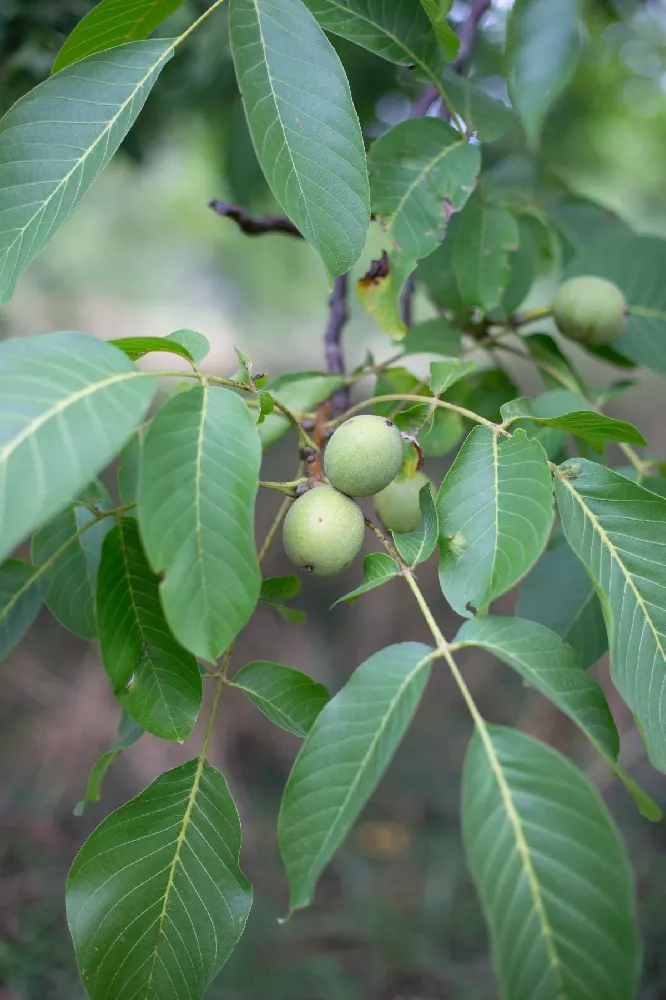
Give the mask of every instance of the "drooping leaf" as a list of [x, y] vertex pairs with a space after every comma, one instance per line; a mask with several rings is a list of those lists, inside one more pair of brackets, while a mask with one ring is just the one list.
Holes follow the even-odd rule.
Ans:
[[443, 482], [437, 498], [440, 553], [439, 579], [444, 595], [454, 610], [465, 617], [485, 610], [491, 602], [516, 584], [528, 571], [544, 549], [553, 520], [551, 477], [546, 455], [538, 442], [530, 440], [519, 429], [510, 439], [503, 439], [484, 427], [477, 427], [470, 433]]
[[336, 53], [316, 21], [301, 0], [282, 0], [278, 8], [271, 0], [230, 0], [229, 22], [231, 45], [235, 68], [253, 142], [266, 179], [279, 204], [321, 257], [330, 276], [343, 274], [355, 263], [363, 248], [369, 224], [369, 197], [366, 162], [362, 135], [344, 69]]
[[257, 424], [262, 424], [265, 420], [266, 416], [270, 415], [275, 409], [275, 402], [273, 397], [267, 390], [259, 390], [257, 393], [257, 399], [259, 403], [259, 414], [257, 420]]
[[121, 717], [118, 733], [118, 739], [112, 748], [101, 755], [95, 762], [91, 770], [84, 796], [75, 806], [74, 815], [81, 816], [89, 803], [100, 801], [102, 783], [107, 772], [119, 754], [136, 743], [145, 731], [124, 711]]
[[427, 17], [422, 9], [412, 0], [393, 0], [389, 3], [378, 3], [374, 0], [305, 0], [305, 4], [325, 31], [339, 35], [389, 61], [400, 65], [413, 67], [418, 74], [427, 79], [436, 86], [440, 87], [440, 73], [443, 63], [442, 54]]
[[301, 580], [294, 575], [286, 575], [262, 580], [259, 602], [270, 605], [285, 621], [296, 623], [306, 621], [306, 614], [301, 610], [287, 606], [284, 602], [295, 596], [301, 590]]
[[421, 522], [413, 531], [406, 533], [391, 532], [398, 552], [408, 566], [413, 567], [427, 560], [432, 554], [437, 546], [438, 532], [438, 521], [432, 488], [431, 484], [425, 484], [419, 492], [419, 503], [422, 516]]
[[357, 293], [362, 305], [383, 331], [396, 340], [402, 340], [408, 331], [402, 314], [400, 297], [406, 281], [413, 269], [415, 263], [410, 260], [402, 260], [397, 252], [390, 254], [384, 252], [379, 260], [373, 260], [368, 271], [357, 281]]
[[[344, 385], [344, 377], [340, 375], [311, 372], [302, 372], [277, 378], [267, 385], [272, 397], [280, 402], [292, 412], [297, 414], [311, 411]], [[288, 433], [291, 425], [287, 419], [277, 412], [272, 412], [258, 428], [260, 440], [264, 448], [274, 443]]]
[[555, 632], [573, 648], [582, 667], [586, 669], [596, 663], [608, 650], [608, 639], [601, 606], [590, 577], [558, 529], [553, 548], [545, 553], [523, 582], [515, 613], [522, 618], [540, 623]]
[[451, 68], [445, 68], [442, 74], [444, 92], [465, 124], [468, 133], [475, 132], [483, 142], [493, 142], [503, 137], [515, 124], [514, 114], [504, 103], [489, 96], [466, 76], [461, 75]]
[[508, 21], [507, 34], [508, 86], [512, 104], [520, 118], [530, 146], [533, 150], [538, 144], [544, 120], [550, 108], [571, 80], [576, 67], [580, 51], [579, 1], [575, 0], [561, 0], [555, 6], [547, 0], [516, 0]]
[[147, 354], [159, 352], [175, 354], [191, 362], [195, 361], [188, 349], [176, 341], [167, 337], [147, 337], [136, 336], [111, 340], [107, 342], [124, 352], [131, 360], [135, 361], [143, 357]]
[[624, 293], [630, 311], [625, 329], [611, 346], [632, 361], [644, 365], [661, 374], [666, 374], [666, 287], [662, 279], [666, 265], [666, 241], [659, 239], [632, 235], [606, 239], [583, 248], [568, 268], [565, 276], [588, 274], [599, 275], [617, 284]]
[[518, 250], [519, 234], [515, 218], [505, 209], [497, 205], [487, 204], [476, 197], [470, 200], [461, 216], [453, 251], [453, 265], [461, 297], [465, 304], [491, 311], [500, 305], [511, 274], [510, 254]]
[[601, 754], [612, 762], [616, 761], [619, 750], [619, 737], [604, 694], [597, 681], [582, 668], [573, 650], [554, 632], [540, 624], [522, 619], [493, 616], [486, 616], [464, 622], [454, 640], [455, 647], [473, 646], [486, 650], [513, 668], [528, 682], [573, 720]]
[[153, 41], [135, 42], [93, 55], [46, 80], [19, 99], [0, 121], [0, 303], [9, 301], [19, 277], [71, 214], [75, 207], [110, 160], [139, 113], [159, 73], [174, 51], [175, 39], [160, 39]]
[[295, 762], [284, 793], [278, 823], [278, 839], [290, 886], [290, 912], [308, 905], [312, 898], [318, 877], [341, 843], [376, 786], [413, 717], [428, 679], [433, 650], [420, 643], [402, 643], [384, 648], [358, 667], [346, 684], [319, 714]]
[[609, 469], [584, 459], [576, 459], [563, 464], [555, 480], [555, 489], [563, 530], [570, 545], [594, 581], [601, 600], [610, 644], [612, 677], [619, 691], [640, 722], [654, 767], [666, 772], [666, 708], [661, 694], [666, 686], [666, 593], [661, 576], [666, 548], [666, 500], [644, 489]]
[[459, 332], [453, 329], [444, 317], [435, 317], [415, 325], [408, 330], [401, 344], [404, 354], [432, 353], [447, 356], [454, 356], [459, 353], [461, 345], [461, 336]]
[[112, 525], [112, 517], [97, 519], [90, 509], [76, 505], [69, 505], [34, 535], [32, 542], [32, 561], [38, 566], [49, 563], [46, 603], [53, 614], [63, 626], [82, 638], [91, 640], [97, 637], [96, 604], [97, 574], [104, 540]]
[[325, 687], [300, 671], [277, 663], [262, 661], [255, 661], [245, 665], [233, 678], [231, 684], [243, 691], [262, 713], [278, 726], [302, 738], [306, 737], [318, 715], [331, 697]]
[[182, 5], [183, 0], [101, 0], [75, 27], [62, 46], [55, 59], [51, 72], [53, 74], [93, 54], [130, 42], [143, 41], [172, 13]]
[[173, 341], [186, 349], [197, 364], [201, 364], [210, 351], [210, 345], [206, 337], [196, 331], [185, 329], [180, 329], [167, 335], [166, 339]]
[[254, 506], [258, 485], [261, 448], [253, 418], [240, 397], [227, 389], [200, 386], [169, 400], [154, 418], [146, 434], [142, 456], [139, 503], [139, 520], [146, 553], [155, 571], [166, 573], [160, 590], [166, 618], [175, 636], [188, 649], [207, 660], [215, 660], [246, 624], [259, 598], [260, 578], [254, 542]]
[[447, 14], [451, 6], [451, 0], [421, 0], [421, 5], [425, 11], [433, 27], [434, 32], [440, 47], [447, 61], [453, 60], [459, 51], [459, 39], [446, 19]]
[[476, 369], [476, 363], [472, 361], [464, 361], [456, 359], [449, 359], [444, 361], [432, 362], [430, 366], [430, 388], [434, 396], [442, 396], [449, 387]]
[[2, 661], [24, 636], [33, 624], [44, 602], [47, 582], [45, 575], [28, 563], [15, 559], [7, 559], [0, 567], [0, 661]]
[[102, 822], [79, 851], [70, 870], [67, 885], [67, 917], [84, 986], [91, 1000], [126, 1000], [159, 996], [162, 1000], [202, 1000], [208, 986], [224, 964], [243, 931], [252, 901], [252, 888], [239, 869], [240, 825], [237, 811], [221, 773], [200, 758], [162, 774], [141, 793]]
[[451, 214], [462, 209], [473, 191], [480, 168], [480, 152], [478, 147], [470, 144], [454, 129], [440, 118], [412, 118], [395, 126], [373, 143], [368, 158], [372, 208], [391, 234], [401, 260], [415, 262], [435, 250], [443, 238]]
[[462, 827], [468, 861], [489, 926], [494, 963], [499, 977], [501, 1000], [534, 1000], [538, 997], [624, 999], [634, 997], [639, 966], [640, 950], [636, 927], [633, 880], [624, 847], [603, 802], [587, 778], [560, 754], [531, 737], [504, 727], [486, 726], [472, 738], [463, 770]]
[[76, 333], [57, 333], [8, 341], [0, 344], [0, 537], [0, 559], [4, 558], [32, 531], [39, 528], [68, 501], [74, 498], [116, 453], [148, 409], [154, 390], [154, 378], [138, 370], [122, 353], [88, 335]]
[[538, 425], [559, 428], [584, 440], [596, 447], [601, 447], [608, 442], [625, 442], [638, 445], [647, 445], [641, 433], [631, 424], [625, 421], [615, 419], [589, 409], [579, 409], [550, 416], [536, 414], [534, 404], [538, 401], [523, 397], [505, 404], [500, 410], [507, 426], [523, 420], [529, 421]]
[[190, 734], [197, 718], [202, 698], [201, 674], [195, 658], [179, 644], [169, 630], [160, 602], [158, 580], [148, 564], [142, 547], [136, 520], [130, 516], [119, 519], [105, 539], [99, 572], [97, 613], [103, 663], [116, 697], [129, 715], [145, 730], [166, 739], [183, 740]]
[[335, 606], [343, 602], [350, 603], [363, 594], [382, 585], [399, 574], [399, 568], [394, 559], [384, 553], [370, 553], [364, 557], [363, 566], [363, 581], [357, 588], [337, 599], [331, 607]]

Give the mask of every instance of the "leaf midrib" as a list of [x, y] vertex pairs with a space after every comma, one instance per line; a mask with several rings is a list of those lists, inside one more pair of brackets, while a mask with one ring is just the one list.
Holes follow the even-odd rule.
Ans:
[[415, 178], [410, 184], [394, 210], [386, 219], [386, 224], [389, 229], [394, 225], [395, 221], [402, 212], [405, 205], [411, 197], [414, 191], [428, 175], [435, 166], [451, 152], [466, 145], [464, 140], [455, 141], [447, 146], [430, 161], [425, 168], [418, 173]]

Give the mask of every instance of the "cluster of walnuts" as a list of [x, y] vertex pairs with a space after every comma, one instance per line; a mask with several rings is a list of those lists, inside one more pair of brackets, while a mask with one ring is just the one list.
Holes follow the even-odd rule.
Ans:
[[401, 532], [412, 531], [420, 522], [419, 491], [429, 479], [420, 472], [408, 478], [403, 475], [403, 441], [400, 431], [390, 419], [374, 415], [359, 415], [349, 419], [334, 432], [325, 450], [324, 467], [328, 483], [315, 486], [295, 501], [285, 519], [283, 533], [285, 551], [292, 562], [305, 571], [322, 576], [334, 575], [345, 569], [359, 553], [362, 544], [365, 526], [362, 512], [352, 497], [374, 496], [375, 508], [386, 528]]

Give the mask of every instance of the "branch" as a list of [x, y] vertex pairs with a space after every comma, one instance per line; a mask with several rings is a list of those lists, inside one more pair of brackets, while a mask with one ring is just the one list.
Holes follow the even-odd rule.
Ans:
[[470, 57], [474, 47], [479, 22], [490, 6], [492, 0], [472, 0], [467, 17], [461, 25], [459, 33], [460, 43], [459, 52], [452, 64], [452, 68], [456, 73], [461, 73]]
[[293, 236], [302, 239], [302, 235], [295, 225], [287, 218], [281, 215], [268, 215], [257, 218], [251, 217], [243, 207], [214, 199], [209, 202], [209, 207], [215, 211], [220, 216], [232, 219], [243, 233], [252, 236], [270, 233], [280, 233]]
[[[345, 369], [342, 345], [342, 331], [349, 318], [347, 303], [347, 292], [348, 278], [346, 273], [335, 278], [333, 289], [328, 301], [329, 313], [329, 319], [324, 334], [324, 349], [326, 368], [327, 372], [343, 374]], [[339, 414], [345, 411], [349, 405], [349, 387], [345, 386], [334, 393], [332, 397], [332, 402], [334, 414]]]

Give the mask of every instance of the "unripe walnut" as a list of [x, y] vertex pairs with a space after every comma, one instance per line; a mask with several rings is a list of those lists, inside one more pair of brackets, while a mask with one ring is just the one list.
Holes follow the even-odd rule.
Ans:
[[430, 483], [429, 478], [421, 472], [416, 472], [414, 476], [409, 478], [399, 475], [383, 490], [374, 496], [373, 500], [375, 508], [382, 522], [387, 529], [402, 533], [413, 531], [420, 524], [422, 517], [419, 502], [419, 494], [423, 486]]
[[362, 512], [353, 500], [327, 485], [322, 485], [313, 488], [295, 501], [286, 515], [283, 528], [283, 541], [286, 554], [293, 563], [305, 571], [321, 576], [335, 575], [345, 569], [353, 560], [360, 550], [363, 540], [365, 524]]
[[401, 469], [403, 460], [403, 445], [400, 431], [390, 419], [374, 415], [359, 415], [349, 419], [336, 430], [327, 445], [324, 457], [325, 472], [332, 485], [338, 490], [350, 496], [367, 496], [375, 494], [386, 487], [395, 477]]
[[623, 292], [613, 283], [597, 276], [583, 276], [570, 279], [562, 284], [557, 293], [553, 302], [553, 314], [557, 327], [564, 336], [575, 341], [597, 347], [610, 344], [619, 336], [626, 322], [627, 305]]

